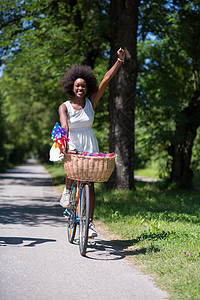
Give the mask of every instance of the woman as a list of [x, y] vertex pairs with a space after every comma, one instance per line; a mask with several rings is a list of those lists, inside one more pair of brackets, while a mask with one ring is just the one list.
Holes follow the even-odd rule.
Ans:
[[[95, 109], [98, 102], [104, 93], [109, 82], [114, 76], [125, 59], [125, 52], [121, 47], [117, 52], [118, 57], [117, 60], [110, 70], [106, 73], [98, 88], [97, 87], [97, 80], [89, 66], [74, 66], [61, 78], [60, 83], [63, 89], [63, 91], [71, 96], [71, 100], [67, 101], [60, 105], [59, 109], [60, 121], [62, 127], [64, 127], [70, 140], [67, 146], [68, 150], [77, 150], [80, 152], [99, 152], [98, 143], [93, 130], [92, 126], [94, 119]], [[90, 193], [91, 197], [90, 201], [91, 205], [90, 210], [90, 216], [89, 237], [95, 237], [97, 234], [92, 223], [95, 201], [94, 184], [92, 184], [90, 188]], [[66, 178], [66, 187], [63, 193], [60, 203], [63, 207], [67, 207], [69, 205], [70, 197], [70, 191], [72, 183], [70, 179]]]

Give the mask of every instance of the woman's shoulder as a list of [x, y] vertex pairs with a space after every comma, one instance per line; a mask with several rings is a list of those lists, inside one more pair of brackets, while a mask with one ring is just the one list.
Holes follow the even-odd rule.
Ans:
[[66, 106], [67, 107], [68, 106], [70, 101], [68, 100], [62, 103], [62, 104]]
[[66, 112], [64, 113], [69, 112], [70, 108], [69, 101], [67, 101], [63, 102], [62, 104], [60, 104], [59, 108], [59, 112]]
[[63, 108], [64, 106], [66, 110], [69, 111], [71, 110], [71, 105], [69, 100], [64, 102], [60, 105], [63, 105]]

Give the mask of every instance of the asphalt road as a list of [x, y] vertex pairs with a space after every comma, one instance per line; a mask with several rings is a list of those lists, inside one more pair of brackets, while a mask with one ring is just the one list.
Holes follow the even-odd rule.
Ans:
[[52, 185], [52, 180], [43, 167], [30, 159], [26, 164], [19, 166], [0, 175], [0, 257], [1, 261], [0, 268], [0, 300], [7, 300], [35, 300], [87, 299], [120, 300], [127, 299], [146, 300], [167, 299], [167, 293], [156, 287], [149, 276], [143, 274], [127, 260], [124, 252], [114, 246], [112, 242], [106, 239], [101, 232], [95, 240], [95, 244], [89, 245], [86, 257], [80, 256], [78, 244], [69, 244], [67, 240], [67, 234], [65, 220], [62, 216], [62, 209], [59, 205], [59, 195]]

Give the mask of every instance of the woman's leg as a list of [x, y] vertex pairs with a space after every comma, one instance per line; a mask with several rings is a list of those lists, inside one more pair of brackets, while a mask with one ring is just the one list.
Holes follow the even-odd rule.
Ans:
[[91, 183], [89, 187], [90, 191], [90, 220], [93, 221], [93, 217], [95, 205], [95, 194], [94, 187], [94, 183]]
[[73, 185], [73, 180], [72, 180], [68, 178], [67, 177], [66, 175], [66, 189], [71, 191], [72, 183]]
[[93, 238], [98, 236], [97, 232], [96, 232], [94, 224], [92, 223], [93, 219], [94, 210], [95, 206], [95, 198], [94, 183], [91, 183], [89, 187], [90, 191], [90, 221], [88, 234], [88, 238]]

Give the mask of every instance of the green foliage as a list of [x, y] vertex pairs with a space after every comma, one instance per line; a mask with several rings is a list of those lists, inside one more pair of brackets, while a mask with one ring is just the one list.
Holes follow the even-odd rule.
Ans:
[[5, 131], [5, 122], [3, 112], [2, 113], [3, 100], [0, 94], [0, 171], [4, 171], [4, 169], [6, 169], [8, 162], [8, 157], [6, 151], [5, 144], [7, 141], [7, 137]]
[[[3, 146], [6, 150], [7, 160], [15, 162], [23, 159], [30, 154], [38, 155], [42, 160], [48, 160], [48, 153], [52, 143], [50, 135], [55, 122], [59, 121], [58, 106], [66, 100], [66, 96], [62, 93], [59, 80], [69, 66], [76, 64], [87, 63], [96, 70], [98, 80], [102, 79], [103, 72], [107, 67], [108, 62], [104, 54], [108, 47], [107, 42], [109, 31], [107, 10], [109, 5], [100, 1], [84, 1], [80, 0], [72, 2], [60, 1], [25, 1], [18, 2], [9, 0], [1, 3], [1, 48], [2, 58], [1, 63], [6, 63], [3, 75], [0, 80], [2, 105], [1, 109], [4, 116], [4, 132], [7, 138], [2, 140]], [[105, 96], [102, 105], [98, 108], [96, 130], [100, 138], [100, 148], [106, 148], [107, 138], [107, 126], [103, 123], [108, 121], [103, 110], [107, 108]], [[4, 154], [1, 160], [6, 161], [5, 150], [0, 151]]]
[[[139, 164], [143, 167], [149, 159], [153, 160], [155, 159], [160, 161], [160, 169], [164, 169], [170, 172], [172, 160], [167, 151], [170, 145], [174, 142], [178, 142], [183, 145], [186, 138], [185, 128], [193, 128], [194, 124], [198, 123], [200, 118], [199, 114], [194, 114], [187, 118], [183, 111], [194, 101], [194, 105], [199, 106], [199, 97], [195, 100], [193, 100], [195, 93], [199, 93], [200, 45], [198, 33], [198, 29], [200, 25], [199, 11], [199, 7], [196, 1], [187, 2], [176, 1], [176, 4], [167, 5], [164, 1], [161, 11], [164, 10], [163, 19], [165, 23], [160, 34], [158, 29], [161, 24], [157, 24], [158, 20], [154, 17], [152, 21], [153, 25], [149, 24], [148, 30], [154, 34], [153, 39], [151, 35], [149, 40], [140, 41], [138, 45], [139, 74], [138, 79], [138, 88], [136, 116], [136, 152]], [[199, 161], [196, 155], [198, 151], [199, 139], [198, 134], [193, 148], [192, 168], [197, 171], [199, 167]], [[155, 13], [151, 10], [148, 10], [151, 17]], [[159, 5], [159, 1], [152, 1], [151, 3]], [[177, 123], [181, 129], [177, 134]]]

